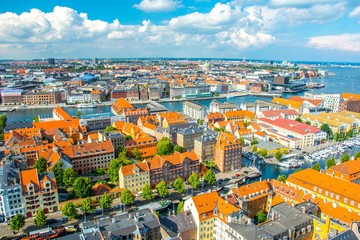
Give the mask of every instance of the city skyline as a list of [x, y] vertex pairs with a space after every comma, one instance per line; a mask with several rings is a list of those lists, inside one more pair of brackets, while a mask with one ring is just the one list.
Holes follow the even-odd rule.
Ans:
[[62, 58], [90, 58], [95, 56], [107, 58], [167, 57], [182, 58], [216, 58], [281, 59], [306, 61], [349, 62], [360, 62], [360, 5], [352, 0], [343, 1], [337, 0], [295, 0], [291, 1], [279, 0], [234, 1], [182, 0], [137, 0], [113, 2], [107, 0], [100, 3], [90, 0], [86, 4], [66, 0], [49, 2], [35, 1], [18, 1], [4, 2], [0, 14], [0, 33], [2, 37], [0, 44], [0, 55], [2, 59]]

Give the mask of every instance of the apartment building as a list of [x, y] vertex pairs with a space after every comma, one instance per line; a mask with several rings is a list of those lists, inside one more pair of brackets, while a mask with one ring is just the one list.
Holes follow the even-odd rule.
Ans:
[[279, 118], [275, 120], [272, 120], [264, 118], [259, 118], [258, 123], [268, 127], [264, 129], [266, 133], [281, 144], [287, 147], [294, 148], [299, 148], [315, 146], [316, 142], [323, 140], [321, 139], [326, 139], [326, 133], [321, 131], [319, 128], [302, 123], [298, 122], [294, 120]]
[[257, 115], [262, 111], [278, 110], [283, 109], [284, 109], [288, 108], [280, 104], [278, 104], [271, 102], [259, 100], [256, 100], [255, 103], [243, 103], [240, 105], [240, 109], [243, 110], [247, 110], [253, 112]]
[[186, 240], [196, 240], [197, 238], [197, 229], [193, 215], [189, 212], [182, 212], [182, 213], [175, 215], [163, 216], [159, 219], [161, 224], [161, 232], [164, 239], [178, 239], [178, 238]]
[[333, 177], [339, 178], [348, 181], [358, 184], [360, 184], [360, 158], [358, 159], [357, 159], [346, 162], [333, 166], [330, 168], [326, 170], [326, 173]]
[[148, 162], [141, 162], [141, 163], [124, 166], [120, 168], [119, 173], [119, 187], [122, 188], [126, 188], [133, 192], [133, 193], [137, 193], [141, 191], [145, 184], [150, 184], [150, 174], [149, 167], [147, 163]]
[[138, 119], [142, 116], [146, 116], [149, 115], [149, 112], [147, 108], [139, 108], [137, 109], [124, 109], [121, 115], [123, 116], [126, 122], [130, 123], [137, 124]]
[[323, 107], [330, 110], [334, 112], [338, 112], [339, 110], [339, 106], [342, 101], [342, 99], [341, 94], [316, 94], [305, 92], [305, 93], [304, 97], [309, 99], [322, 100], [323, 102]]
[[215, 146], [217, 141], [215, 135], [212, 135], [206, 134], [194, 139], [194, 149], [195, 153], [198, 157], [201, 162], [204, 161], [210, 160], [214, 158], [215, 150]]
[[191, 127], [183, 129], [178, 132], [177, 133], [177, 144], [187, 150], [191, 150], [194, 149], [194, 139], [198, 138], [199, 137], [203, 134], [204, 130], [200, 128], [191, 126]]
[[1, 101], [3, 105], [20, 105], [22, 102], [22, 94], [23, 90], [21, 89], [14, 89], [6, 88], [8, 89], [3, 89], [1, 92]]
[[245, 110], [238, 110], [236, 111], [229, 111], [225, 113], [224, 114], [225, 120], [227, 121], [232, 120], [246, 122], [255, 122], [256, 120], [256, 114], [252, 112]]
[[227, 102], [221, 103], [215, 100], [210, 103], [210, 113], [218, 113], [223, 114], [229, 111], [236, 111], [238, 109], [236, 104], [234, 103]]
[[199, 119], [203, 120], [205, 118], [206, 114], [206, 107], [202, 105], [198, 104], [194, 102], [189, 101], [185, 101], [183, 105], [183, 110], [184, 114], [194, 119]]
[[272, 100], [272, 104], [273, 103], [279, 104], [287, 108], [292, 109], [293, 109], [299, 113], [297, 114], [302, 114], [304, 110], [304, 106], [302, 101], [297, 101], [283, 98], [277, 97], [276, 97]]
[[230, 134], [226, 133], [220, 133], [217, 138], [217, 141], [215, 147], [215, 163], [218, 168], [221, 172], [232, 171], [236, 169], [238, 169], [242, 167], [242, 147], [241, 142], [237, 138]]
[[22, 95], [22, 103], [26, 105], [45, 105], [61, 103], [62, 102], [61, 93], [61, 92], [56, 91], [58, 92], [45, 92], [35, 93], [29, 92]]
[[24, 211], [22, 195], [22, 187], [20, 181], [19, 169], [15, 167], [15, 163], [8, 161], [4, 161], [0, 168], [0, 219], [6, 222], [10, 221], [12, 217], [16, 215], [16, 214], [20, 214], [24, 215]]
[[118, 100], [114, 102], [111, 108], [111, 110], [114, 115], [119, 115], [123, 113], [124, 111], [125, 110], [130, 109], [134, 109], [136, 108], [125, 99], [123, 98], [119, 98]]
[[184, 210], [185, 212], [189, 211], [193, 215], [197, 229], [197, 240], [216, 239], [227, 239], [225, 238], [221, 238], [223, 226], [233, 221], [235, 221], [240, 218], [241, 212], [239, 209], [220, 197], [217, 192], [209, 192], [211, 193], [206, 193], [195, 196], [185, 201], [184, 206]]
[[293, 109], [286, 109], [282, 110], [275, 110], [265, 111], [261, 111], [258, 115], [259, 118], [265, 118], [269, 119], [274, 120], [278, 118], [289, 119], [294, 120], [300, 115]]
[[53, 172], [50, 172], [42, 174], [38, 174], [37, 169], [33, 167], [33, 169], [24, 170], [20, 172], [20, 179], [22, 187], [22, 191], [24, 211], [26, 218], [32, 217], [36, 215], [37, 210], [43, 209], [45, 213], [53, 212], [57, 212], [59, 210], [58, 207], [59, 202], [58, 197], [58, 192], [56, 184], [56, 180]]
[[71, 162], [75, 171], [80, 175], [84, 174], [88, 174], [100, 168], [107, 169], [109, 166], [111, 160], [114, 159], [114, 148], [111, 140], [107, 140], [103, 142], [94, 142], [74, 145], [68, 146], [63, 146], [59, 148], [65, 159]]
[[224, 115], [218, 112], [213, 112], [215, 113], [208, 113], [208, 114], [205, 118], [205, 122], [209, 124], [213, 124], [220, 121], [224, 121], [225, 119]]

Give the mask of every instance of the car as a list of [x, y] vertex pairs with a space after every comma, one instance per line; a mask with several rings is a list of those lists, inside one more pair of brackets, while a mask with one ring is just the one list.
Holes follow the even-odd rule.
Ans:
[[232, 180], [229, 178], [224, 178], [225, 183], [226, 182]]
[[100, 209], [95, 209], [91, 214], [97, 215], [102, 213], [102, 210]]
[[172, 186], [170, 185], [167, 186], [168, 189], [172, 189]]
[[58, 220], [56, 219], [48, 219], [47, 222], [49, 224], [53, 224], [58, 222]]
[[141, 197], [142, 195], [142, 191], [141, 191], [136, 194], [134, 195], [137, 197]]
[[120, 204], [117, 205], [113, 208], [118, 209], [119, 209], [123, 206]]
[[236, 177], [235, 176], [231, 176], [231, 179], [236, 179]]
[[59, 221], [62, 222], [67, 222], [69, 220], [68, 217], [62, 217], [64, 218], [60, 218]]
[[240, 174], [235, 174], [236, 179], [237, 178], [240, 177]]

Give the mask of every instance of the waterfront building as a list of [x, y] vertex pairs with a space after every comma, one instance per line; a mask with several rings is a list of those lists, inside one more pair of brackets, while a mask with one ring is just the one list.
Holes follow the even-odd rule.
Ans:
[[159, 218], [161, 225], [161, 234], [164, 240], [165, 239], [177, 239], [196, 240], [197, 238], [197, 229], [193, 215], [189, 212], [183, 212], [181, 213], [176, 215], [162, 216]]
[[198, 138], [199, 137], [203, 134], [204, 130], [200, 128], [191, 126], [191, 127], [183, 129], [177, 132], [177, 139], [176, 143], [180, 146], [187, 150], [191, 150], [194, 149], [194, 139]]
[[153, 85], [149, 86], [149, 99], [154, 100], [158, 100], [162, 98], [162, 89], [160, 85]]
[[230, 134], [221, 132], [217, 137], [217, 141], [215, 147], [215, 163], [218, 168], [221, 172], [233, 171], [236, 169], [240, 169], [242, 166], [242, 146], [240, 140], [239, 140], [234, 136]]
[[209, 239], [227, 239], [222, 237], [224, 228], [228, 223], [234, 222], [239, 219], [241, 214], [241, 210], [220, 197], [217, 192], [213, 191], [215, 192], [206, 193], [195, 196], [185, 201], [183, 210], [184, 209], [185, 212], [189, 211], [194, 218], [197, 229], [197, 240]]
[[276, 97], [271, 101], [274, 103], [279, 104], [290, 109], [293, 109], [297, 111], [299, 113], [297, 114], [302, 114], [304, 110], [303, 103], [304, 102], [292, 100], [278, 97]]
[[53, 116], [53, 119], [56, 120], [71, 120], [73, 119], [71, 115], [66, 112], [63, 108], [59, 107], [55, 107], [52, 112]]
[[326, 170], [326, 173], [332, 176], [333, 177], [340, 178], [344, 180], [359, 184], [360, 184], [360, 157], [359, 159], [353, 160], [346, 162], [333, 166]]
[[240, 105], [240, 109], [242, 110], [246, 110], [252, 112], [253, 112], [257, 115], [262, 111], [278, 110], [288, 108], [280, 104], [278, 104], [271, 102], [259, 100], [256, 100], [255, 103], [243, 103]]
[[147, 108], [140, 108], [136, 109], [125, 109], [123, 110], [121, 115], [124, 117], [125, 121], [130, 123], [137, 124], [137, 122], [140, 116], [146, 116], [150, 113], [149, 112]]
[[22, 191], [24, 211], [25, 216], [28, 218], [35, 216], [39, 209], [43, 209], [44, 213], [57, 212], [59, 203], [58, 197], [58, 193], [56, 184], [56, 180], [53, 172], [51, 172], [40, 174], [38, 173], [36, 168], [32, 168], [34, 169], [22, 170], [20, 173], [20, 179], [22, 187]]
[[71, 162], [75, 171], [80, 175], [84, 174], [88, 174], [100, 168], [104, 169], [108, 168], [111, 160], [114, 159], [114, 148], [110, 140], [107, 140], [103, 142], [96, 142], [80, 144], [68, 146], [63, 146], [59, 148], [64, 157], [67, 161]]
[[80, 92], [72, 92], [67, 95], [66, 100], [68, 104], [88, 103], [90, 103], [92, 100], [91, 96], [92, 96], [90, 91], [82, 91]]
[[220, 121], [224, 121], [225, 119], [224, 115], [218, 112], [214, 112], [212, 113], [210, 112], [205, 118], [205, 122], [209, 124], [213, 124]]
[[186, 101], [185, 101], [183, 105], [183, 111], [185, 115], [189, 116], [194, 119], [199, 119], [203, 120], [205, 118], [206, 114], [206, 107], [203, 106], [194, 102]]
[[61, 92], [55, 91], [57, 92], [43, 92], [37, 93], [39, 92], [33, 93], [32, 92], [24, 93], [22, 96], [22, 104], [27, 105], [45, 105], [61, 103], [62, 99], [61, 98]]
[[149, 167], [147, 162], [141, 162], [141, 163], [124, 166], [121, 167], [119, 171], [119, 184], [120, 188], [126, 188], [133, 192], [133, 193], [137, 193], [141, 191], [145, 184], [150, 184], [150, 174]]
[[22, 94], [23, 90], [21, 89], [11, 89], [8, 88], [1, 90], [1, 101], [3, 105], [21, 105], [22, 101]]
[[300, 115], [293, 109], [286, 109], [282, 110], [275, 110], [265, 111], [261, 111], [258, 115], [259, 118], [265, 118], [269, 119], [274, 120], [278, 118], [289, 119], [294, 120]]
[[234, 111], [227, 111], [224, 115], [226, 121], [232, 120], [246, 122], [256, 122], [256, 117], [255, 113], [245, 110], [238, 110]]
[[111, 110], [114, 115], [118, 115], [123, 114], [123, 112], [127, 109], [135, 109], [135, 107], [128, 102], [128, 101], [123, 98], [119, 98], [116, 102], [114, 102], [111, 108]]
[[349, 111], [353, 112], [360, 113], [360, 99], [349, 99], [342, 101], [339, 105], [339, 111]]
[[215, 153], [216, 137], [215, 135], [207, 134], [206, 134], [194, 139], [194, 149], [195, 153], [198, 157], [200, 160], [200, 162], [209, 160], [213, 159]]
[[267, 83], [265, 82], [250, 82], [249, 84], [249, 88], [250, 92], [254, 93], [258, 93], [262, 92], [266, 89], [267, 85]]
[[315, 94], [306, 92], [304, 96], [305, 98], [310, 99], [322, 100], [323, 102], [323, 107], [330, 110], [334, 112], [338, 112], [339, 110], [339, 106], [342, 101], [342, 99], [341, 94]]
[[268, 197], [273, 193], [270, 193], [271, 187], [271, 183], [266, 180], [256, 182], [242, 186], [238, 188], [233, 188], [228, 195], [234, 196], [240, 209], [244, 212], [245, 215], [251, 218], [254, 218], [259, 210], [263, 210], [264, 212], [268, 212]]
[[100, 102], [104, 100], [105, 95], [105, 91], [100, 89], [94, 89], [92, 90], [91, 91], [91, 101], [96, 101]]
[[19, 170], [12, 161], [6, 161], [5, 159], [0, 167], [0, 219], [6, 222], [10, 221], [12, 217], [16, 215], [16, 214], [20, 214], [24, 215], [24, 211], [22, 195], [22, 187], [20, 183], [20, 179]]
[[293, 148], [297, 148], [312, 147], [318, 142], [326, 138], [326, 133], [322, 131], [318, 128], [307, 124], [298, 122], [294, 120], [279, 118], [275, 120], [268, 119], [264, 118], [259, 118], [257, 123], [267, 126], [264, 130], [270, 137], [277, 141], [282, 145], [286, 147]]
[[180, 153], [175, 151], [172, 155], [161, 156], [157, 155], [151, 159], [146, 160], [149, 167], [150, 173], [150, 186], [154, 187], [163, 180], [168, 184], [173, 183], [179, 176], [186, 181], [193, 172], [200, 174], [202, 169], [202, 165], [199, 160], [194, 151]]
[[218, 113], [223, 114], [229, 111], [236, 111], [238, 109], [236, 104], [234, 103], [227, 102], [221, 103], [215, 100], [210, 103], [210, 113]]
[[157, 102], [151, 101], [150, 103], [146, 105], [146, 107], [149, 111], [150, 114], [155, 114], [163, 112], [166, 112], [170, 111], [161, 104]]
[[104, 130], [107, 126], [111, 126], [114, 122], [120, 121], [124, 121], [125, 120], [123, 116], [119, 115], [115, 116], [96, 116], [88, 118], [82, 118], [78, 121], [80, 121], [80, 125], [85, 126], [86, 126], [87, 131], [92, 132], [90, 131]]

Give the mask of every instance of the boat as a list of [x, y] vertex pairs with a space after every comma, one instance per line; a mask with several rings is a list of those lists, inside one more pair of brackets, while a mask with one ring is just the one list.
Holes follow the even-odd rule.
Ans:
[[77, 108], [95, 108], [98, 106], [94, 103], [86, 103], [82, 104], [77, 104]]
[[263, 174], [259, 171], [255, 171], [253, 172], [252, 172], [246, 175], [246, 178], [249, 179], [253, 179], [261, 176]]
[[66, 234], [65, 227], [59, 227], [53, 228], [49, 227], [47, 228], [46, 228], [35, 231], [30, 232], [28, 236], [26, 237], [21, 238], [21, 240], [37, 240], [54, 239], [65, 235]]
[[284, 168], [292, 168], [292, 165], [288, 162], [279, 162], [277, 165]]
[[165, 210], [168, 209], [171, 204], [171, 201], [169, 200], [163, 200], [158, 202], [158, 206], [153, 208], [154, 211], [156, 211], [160, 212]]

